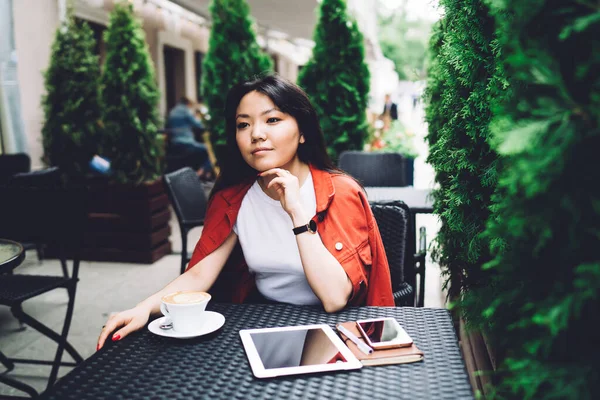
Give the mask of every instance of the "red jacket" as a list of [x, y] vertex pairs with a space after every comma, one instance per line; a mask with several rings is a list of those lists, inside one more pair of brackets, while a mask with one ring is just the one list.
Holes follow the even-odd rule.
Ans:
[[[351, 281], [353, 288], [348, 305], [394, 306], [389, 268], [381, 237], [374, 217], [363, 189], [351, 178], [346, 175], [319, 170], [311, 166], [311, 171], [315, 189], [317, 214], [312, 218], [317, 224], [320, 237], [326, 248], [341, 264]], [[208, 206], [202, 235], [195, 248], [188, 269], [192, 267], [223, 244], [233, 229], [243, 198], [253, 183], [252, 181], [224, 189], [213, 195]], [[255, 282], [238, 247], [238, 256], [233, 253], [217, 281], [221, 290], [229, 294], [233, 303], [243, 303], [255, 286]]]

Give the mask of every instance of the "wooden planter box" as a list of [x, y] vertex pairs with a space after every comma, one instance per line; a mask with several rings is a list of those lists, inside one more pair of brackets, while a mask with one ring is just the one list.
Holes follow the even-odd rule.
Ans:
[[478, 332], [467, 332], [464, 320], [459, 319], [459, 342], [472, 388], [475, 393], [480, 392], [485, 399], [489, 394], [490, 385], [492, 384], [492, 378], [489, 373], [496, 370], [496, 358], [495, 353], [487, 341], [484, 335]]
[[103, 179], [89, 181], [88, 218], [84, 239], [84, 247], [82, 251], [82, 260], [142, 263], [153, 263], [167, 254], [171, 254], [171, 245], [169, 238], [171, 231], [169, 224], [170, 218], [170, 204], [162, 179], [140, 185], [118, 184], [109, 183]]

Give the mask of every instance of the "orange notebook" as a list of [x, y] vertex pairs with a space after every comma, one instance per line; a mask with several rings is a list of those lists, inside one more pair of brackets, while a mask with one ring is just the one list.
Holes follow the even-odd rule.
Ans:
[[[357, 346], [342, 333], [339, 332], [344, 343], [361, 362], [365, 366], [386, 365], [395, 364], [410, 363], [422, 361], [424, 357], [424, 353], [418, 349], [414, 343], [411, 346], [399, 348], [374, 350], [374, 352], [368, 355], [359, 350]], [[356, 321], [349, 321], [337, 325], [337, 326], [342, 325], [348, 330], [356, 335], [360, 340], [364, 341], [360, 332], [356, 326]]]

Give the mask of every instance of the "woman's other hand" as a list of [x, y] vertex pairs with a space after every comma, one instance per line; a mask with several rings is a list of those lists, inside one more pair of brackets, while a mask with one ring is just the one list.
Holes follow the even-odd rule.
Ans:
[[121, 312], [110, 317], [105, 326], [104, 326], [98, 339], [97, 350], [103, 347], [105, 342], [110, 334], [114, 332], [110, 338], [114, 341], [120, 340], [131, 333], [144, 327], [148, 321], [151, 313], [142, 307], [138, 306], [137, 307]]

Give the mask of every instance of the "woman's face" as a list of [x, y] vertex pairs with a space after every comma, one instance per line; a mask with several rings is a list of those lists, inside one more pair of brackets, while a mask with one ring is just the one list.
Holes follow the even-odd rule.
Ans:
[[304, 142], [304, 137], [300, 134], [297, 122], [291, 115], [281, 112], [268, 96], [254, 90], [243, 97], [236, 111], [236, 142], [243, 158], [250, 166], [260, 172], [275, 168], [282, 168], [290, 170], [295, 164], [299, 163], [297, 152], [299, 144]]

